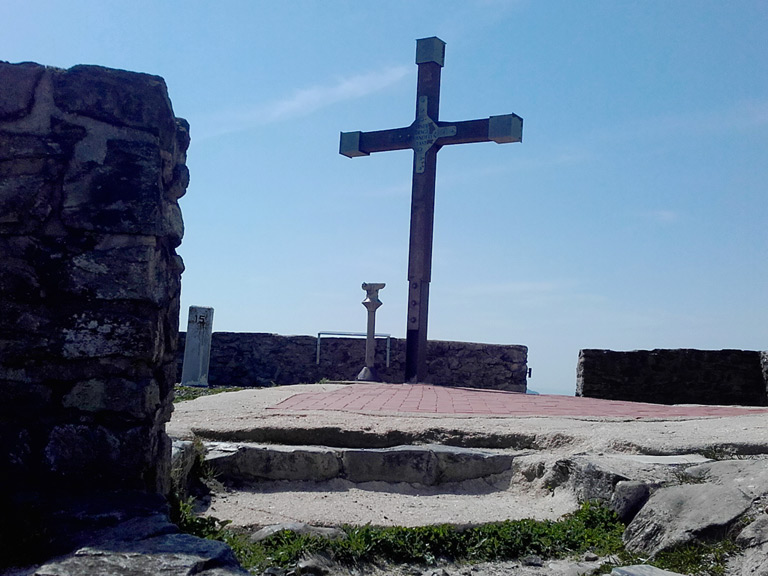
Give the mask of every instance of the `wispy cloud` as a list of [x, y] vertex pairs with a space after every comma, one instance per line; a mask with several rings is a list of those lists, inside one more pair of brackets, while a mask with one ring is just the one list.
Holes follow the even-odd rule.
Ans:
[[635, 118], [625, 124], [615, 125], [595, 134], [603, 140], [610, 141], [622, 141], [643, 139], [654, 140], [671, 136], [677, 137], [684, 135], [688, 138], [716, 135], [722, 139], [727, 132], [739, 132], [764, 128], [768, 123], [768, 101], [743, 101], [723, 109], [666, 114], [661, 114], [655, 117]]
[[394, 85], [410, 73], [410, 69], [404, 66], [384, 68], [376, 71], [345, 78], [339, 78], [327, 83], [299, 89], [291, 94], [273, 101], [254, 105], [250, 108], [221, 112], [197, 119], [196, 124], [201, 125], [200, 134], [195, 137], [196, 142], [214, 137], [246, 130], [257, 126], [309, 115], [319, 110], [338, 103], [363, 97]]
[[479, 283], [454, 286], [445, 290], [458, 296], [485, 297], [511, 297], [552, 295], [561, 292], [568, 287], [572, 286], [572, 282], [544, 281], [510, 281], [512, 282], [486, 283]]
[[375, 184], [362, 189], [345, 189], [342, 193], [346, 196], [353, 197], [359, 199], [380, 199], [403, 198], [409, 198], [411, 194], [411, 180], [403, 180], [396, 184], [376, 186]]
[[669, 224], [678, 221], [679, 217], [678, 213], [672, 210], [657, 210], [650, 212], [650, 216], [655, 222], [663, 224]]
[[287, 118], [306, 115], [324, 107], [340, 102], [362, 97], [386, 88], [398, 82], [410, 72], [409, 68], [403, 66], [389, 68], [348, 78], [340, 79], [333, 84], [317, 86], [299, 90], [289, 97], [269, 104], [257, 112], [255, 118], [265, 123], [277, 121]]
[[743, 103], [739, 108], [737, 117], [739, 125], [740, 124], [751, 126], [759, 126], [768, 124], [768, 101], [752, 101]]
[[455, 285], [442, 289], [446, 296], [453, 299], [457, 302], [482, 300], [496, 302], [499, 307], [503, 308], [511, 304], [518, 306], [539, 307], [570, 306], [576, 308], [592, 307], [603, 300], [602, 295], [586, 291], [582, 281], [574, 279], [557, 279], [553, 280], [541, 280], [476, 283], [469, 284]]

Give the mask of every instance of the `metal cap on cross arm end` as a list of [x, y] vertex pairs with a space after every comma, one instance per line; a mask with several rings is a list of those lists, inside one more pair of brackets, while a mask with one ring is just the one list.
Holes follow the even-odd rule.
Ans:
[[445, 52], [445, 42], [436, 37], [430, 37], [417, 40], [416, 64], [433, 62], [442, 67], [444, 66]]
[[488, 132], [488, 139], [501, 144], [505, 143], [522, 142], [522, 131], [523, 119], [515, 114], [507, 114], [509, 115], [493, 116], [489, 117]]
[[359, 131], [354, 132], [341, 133], [340, 138], [340, 148], [339, 150], [340, 154], [350, 158], [362, 156], [369, 156], [369, 153], [360, 150], [360, 138], [362, 133]]

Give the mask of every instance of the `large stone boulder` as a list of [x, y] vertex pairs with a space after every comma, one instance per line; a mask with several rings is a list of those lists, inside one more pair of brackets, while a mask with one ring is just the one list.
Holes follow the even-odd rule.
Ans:
[[654, 493], [626, 529], [623, 538], [628, 551], [653, 556], [662, 551], [697, 540], [715, 540], [724, 537], [729, 529], [750, 507], [753, 500], [736, 487], [708, 484], [685, 484], [663, 488]]

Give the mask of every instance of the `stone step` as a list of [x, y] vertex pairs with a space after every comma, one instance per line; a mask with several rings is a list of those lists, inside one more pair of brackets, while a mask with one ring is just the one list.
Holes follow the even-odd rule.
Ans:
[[379, 449], [337, 448], [321, 446], [290, 446], [241, 443], [207, 442], [205, 462], [222, 482], [248, 483], [267, 480], [322, 481], [340, 478], [356, 483], [377, 481], [395, 483], [401, 482], [431, 486], [489, 477], [511, 470], [514, 455], [507, 453], [438, 445], [405, 445]]
[[633, 565], [614, 568], [610, 574], [610, 576], [683, 576], [682, 574], [665, 570], [649, 565]]

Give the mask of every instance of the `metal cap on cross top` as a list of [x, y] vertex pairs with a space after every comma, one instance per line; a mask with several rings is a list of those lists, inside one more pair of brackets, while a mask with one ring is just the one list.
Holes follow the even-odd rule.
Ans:
[[417, 40], [416, 61], [418, 68], [416, 118], [408, 127], [368, 132], [341, 132], [339, 154], [349, 157], [367, 156], [374, 152], [409, 149], [414, 151], [408, 274], [409, 283], [405, 378], [406, 382], [426, 382], [427, 316], [431, 270], [437, 152], [445, 145], [492, 141], [500, 144], [522, 141], [522, 118], [515, 114], [492, 116], [485, 119], [455, 122], [439, 121], [440, 76], [445, 57], [445, 42], [435, 36]]
[[416, 57], [415, 61], [417, 65], [422, 63], [433, 62], [442, 67], [444, 66], [445, 52], [446, 43], [436, 37], [432, 37], [417, 40], [417, 44]]

